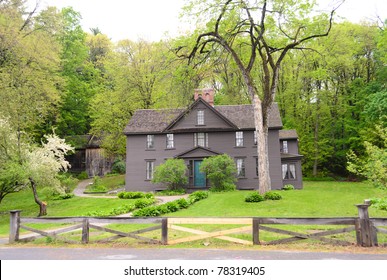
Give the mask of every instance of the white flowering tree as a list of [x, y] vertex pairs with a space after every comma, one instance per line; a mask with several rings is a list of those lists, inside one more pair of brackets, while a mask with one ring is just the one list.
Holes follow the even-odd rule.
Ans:
[[57, 176], [60, 171], [67, 171], [70, 166], [65, 157], [65, 155], [74, 149], [71, 146], [65, 143], [65, 140], [60, 138], [54, 134], [45, 136], [46, 141], [42, 145], [41, 147], [34, 147], [27, 152], [25, 163], [26, 170], [35, 201], [40, 206], [39, 216], [47, 215], [47, 204], [39, 199], [37, 192], [37, 186], [48, 186], [62, 192], [64, 192]]
[[39, 146], [33, 145], [28, 142], [24, 133], [12, 127], [7, 119], [0, 117], [0, 203], [5, 196], [19, 191], [30, 186], [33, 192], [35, 202], [40, 206], [39, 216], [46, 215], [46, 211], [47, 204], [39, 199], [37, 191], [37, 186], [42, 186], [54, 188], [60, 192], [63, 191], [59, 180], [57, 176], [59, 172], [66, 171], [70, 166], [66, 160], [65, 155], [74, 150], [71, 146], [65, 143], [65, 141], [54, 134], [45, 136], [45, 141]]

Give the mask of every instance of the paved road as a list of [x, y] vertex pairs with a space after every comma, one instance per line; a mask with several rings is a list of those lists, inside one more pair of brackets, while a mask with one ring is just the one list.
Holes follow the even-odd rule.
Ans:
[[387, 260], [387, 254], [341, 253], [317, 252], [276, 251], [244, 250], [201, 249], [147, 249], [119, 248], [30, 248], [0, 247], [0, 259], [3, 260], [337, 260]]

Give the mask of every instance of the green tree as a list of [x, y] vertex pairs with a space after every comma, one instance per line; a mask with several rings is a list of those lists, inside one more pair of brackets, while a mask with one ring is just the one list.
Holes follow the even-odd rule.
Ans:
[[184, 160], [180, 159], [166, 159], [165, 163], [161, 164], [155, 168], [154, 175], [151, 183], [161, 183], [166, 185], [169, 190], [177, 190], [181, 188], [189, 182], [186, 175], [187, 169], [186, 164], [185, 166]]
[[[100, 72], [95, 68], [93, 63], [89, 57], [89, 49], [86, 43], [87, 34], [82, 29], [80, 23], [81, 15], [71, 8], [65, 8], [61, 10], [62, 24], [61, 29], [57, 37], [62, 47], [61, 58], [61, 74], [65, 82], [61, 99], [61, 103], [59, 109], [60, 114], [57, 124], [57, 131], [60, 136], [69, 135], [81, 135], [89, 132], [91, 119], [90, 118], [89, 105], [90, 101], [100, 89]], [[95, 54], [92, 59], [96, 59], [98, 54]]]
[[364, 142], [365, 151], [365, 155], [362, 157], [360, 157], [351, 150], [348, 154], [348, 158], [347, 167], [348, 171], [366, 178], [376, 187], [387, 188], [387, 127], [376, 126], [377, 132], [383, 141], [380, 146], [375, 145], [367, 141]]
[[205, 173], [211, 184], [211, 190], [216, 191], [226, 191], [235, 190], [236, 186], [235, 184], [236, 180], [236, 176], [237, 170], [234, 160], [229, 156], [225, 154], [222, 155], [212, 156], [204, 159], [200, 166], [200, 171]]

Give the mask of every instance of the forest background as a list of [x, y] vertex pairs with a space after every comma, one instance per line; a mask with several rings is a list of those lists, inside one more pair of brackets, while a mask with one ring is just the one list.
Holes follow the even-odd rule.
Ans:
[[[40, 11], [27, 8], [23, 0], [0, 0], [0, 117], [7, 118], [13, 127], [39, 144], [44, 134], [55, 133], [61, 137], [74, 135], [93, 134], [103, 138], [102, 145], [111, 156], [125, 157], [125, 137], [122, 131], [136, 109], [166, 108], [185, 107], [192, 103], [194, 88], [214, 87], [216, 91], [216, 104], [247, 104], [249, 100], [242, 78], [236, 66], [225, 52], [215, 52], [199, 64], [190, 64], [175, 55], [180, 46], [192, 46], [195, 42], [197, 30], [185, 35], [153, 42], [142, 40], [121, 40], [115, 43], [97, 27], [84, 31], [80, 23], [81, 15], [72, 8], [62, 8], [48, 7]], [[387, 39], [386, 22], [380, 19], [373, 22], [352, 23], [344, 20], [335, 22], [329, 36], [310, 41], [307, 50], [290, 52], [282, 64], [276, 101], [279, 105], [284, 127], [297, 130], [300, 143], [300, 153], [304, 155], [303, 171], [306, 176], [322, 177], [327, 176], [348, 178], [352, 176], [347, 170], [347, 156], [350, 150], [361, 156], [365, 153], [365, 140], [377, 146], [383, 146], [384, 140], [379, 127], [386, 128], [387, 102]], [[262, 76], [262, 70], [257, 68], [254, 74], [258, 82]]]

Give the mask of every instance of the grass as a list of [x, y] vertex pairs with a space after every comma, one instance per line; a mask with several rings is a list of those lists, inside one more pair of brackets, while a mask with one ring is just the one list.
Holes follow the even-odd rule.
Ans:
[[[305, 182], [304, 190], [279, 191], [284, 199], [277, 201], [266, 201], [258, 203], [245, 203], [244, 198], [252, 191], [239, 191], [224, 193], [211, 193], [207, 199], [198, 202], [187, 209], [176, 212], [166, 216], [185, 217], [193, 217], [197, 216], [208, 217], [241, 217], [245, 216], [278, 217], [348, 217], [357, 216], [357, 209], [354, 205], [361, 203], [366, 199], [376, 197], [385, 197], [387, 191], [375, 188], [366, 183], [332, 182]], [[67, 200], [48, 201], [48, 216], [82, 216], [91, 211], [106, 210], [113, 209], [135, 201], [109, 198], [84, 198], [77, 197]], [[7, 237], [9, 232], [9, 210], [18, 209], [22, 210], [22, 217], [36, 216], [38, 212], [38, 207], [35, 203], [31, 191], [27, 190], [20, 193], [10, 195], [4, 199], [0, 206], [0, 236]], [[387, 212], [370, 207], [369, 211], [371, 217], [387, 217]], [[119, 229], [135, 230], [146, 225], [111, 225], [112, 228]], [[203, 245], [198, 241], [191, 244], [175, 245], [178, 246], [199, 247]], [[211, 244], [222, 247], [224, 242], [211, 239]], [[149, 235], [150, 238], [159, 237], [159, 233], [154, 232]], [[176, 233], [170, 232], [175, 235], [170, 238], [181, 237], [181, 233]], [[202, 230], [213, 230], [205, 225]], [[118, 177], [110, 180], [114, 181], [119, 181]]]
[[125, 183], [125, 175], [110, 175], [112, 176], [107, 176], [100, 178], [98, 176], [97, 182], [98, 182], [96, 186], [93, 184], [88, 186], [87, 188], [87, 192], [106, 192], [124, 187]]
[[[357, 209], [354, 205], [362, 203], [366, 199], [373, 197], [382, 197], [387, 195], [386, 190], [377, 189], [366, 183], [334, 182], [304, 182], [304, 190], [279, 191], [283, 198], [278, 201], [266, 201], [258, 203], [247, 203], [243, 200], [252, 191], [238, 191], [226, 193], [211, 193], [209, 198], [198, 202], [187, 209], [174, 213], [168, 216], [183, 216], [224, 217], [258, 216], [265, 217], [344, 217], [357, 216]], [[387, 217], [387, 212], [370, 207], [369, 211], [371, 217]]]
[[[88, 212], [99, 210], [107, 211], [128, 204], [134, 204], [135, 200], [127, 200], [107, 198], [93, 198], [76, 197], [66, 200], [47, 200], [48, 204], [47, 212], [49, 217], [83, 216], [87, 215]], [[0, 236], [8, 236], [9, 232], [9, 210], [22, 210], [21, 215], [23, 217], [36, 217], [39, 211], [38, 205], [34, 201], [31, 189], [28, 189], [21, 192], [14, 194], [5, 197], [0, 206]], [[41, 199], [45, 199], [42, 195]]]

